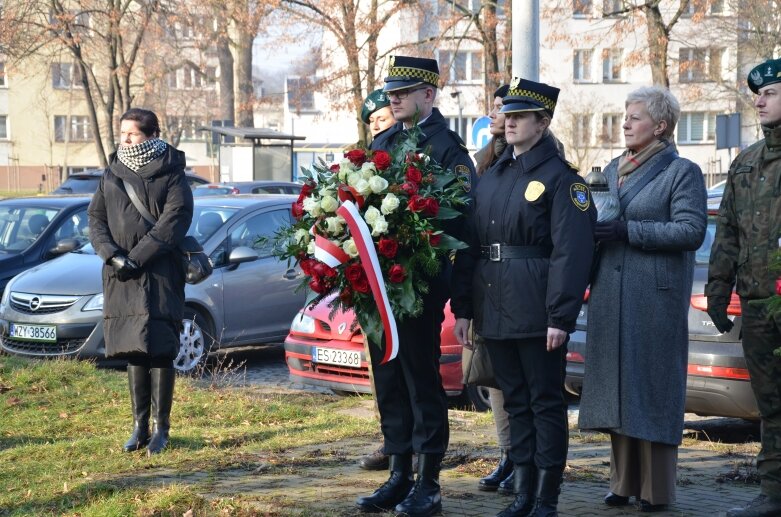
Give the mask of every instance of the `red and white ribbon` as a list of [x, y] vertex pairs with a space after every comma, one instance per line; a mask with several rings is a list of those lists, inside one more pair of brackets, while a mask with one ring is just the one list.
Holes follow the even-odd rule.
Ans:
[[385, 350], [382, 365], [398, 356], [399, 341], [396, 321], [391, 308], [378, 258], [368, 225], [361, 216], [355, 203], [347, 198], [337, 210], [337, 214], [341, 215], [345, 220], [358, 250], [362, 266], [367, 276], [369, 284], [377, 304], [385, 335]]
[[315, 237], [315, 246], [314, 257], [318, 260], [333, 268], [348, 261], [349, 257], [339, 246], [325, 237], [318, 234], [313, 227], [311, 231]]

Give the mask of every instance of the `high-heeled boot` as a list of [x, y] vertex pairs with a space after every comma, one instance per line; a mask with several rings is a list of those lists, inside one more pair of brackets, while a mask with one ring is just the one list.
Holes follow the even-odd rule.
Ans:
[[175, 370], [172, 368], [150, 368], [151, 386], [152, 435], [147, 446], [147, 451], [149, 455], [160, 453], [167, 445], [169, 440], [170, 422], [170, 414], [172, 406], [175, 377]]
[[146, 446], [150, 438], [149, 424], [150, 412], [150, 388], [150, 375], [149, 368], [142, 366], [138, 366], [128, 365], [127, 369], [129, 386], [134, 423], [132, 434], [123, 447], [124, 452], [131, 452], [136, 451]]

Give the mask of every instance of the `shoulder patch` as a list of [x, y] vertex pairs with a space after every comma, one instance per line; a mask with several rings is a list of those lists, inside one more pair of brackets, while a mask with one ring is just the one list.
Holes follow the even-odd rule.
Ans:
[[463, 164], [455, 165], [454, 172], [456, 175], [458, 181], [466, 192], [470, 192], [471, 188], [471, 172], [468, 166]]
[[582, 211], [586, 211], [590, 206], [590, 197], [588, 187], [582, 183], [573, 183], [570, 188], [570, 195], [574, 205]]

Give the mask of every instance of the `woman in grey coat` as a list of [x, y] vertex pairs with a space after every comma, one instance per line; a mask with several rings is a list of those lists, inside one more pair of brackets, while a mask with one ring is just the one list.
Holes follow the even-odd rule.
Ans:
[[598, 268], [592, 281], [589, 308], [585, 373], [579, 420], [580, 428], [607, 431], [611, 437], [611, 488], [604, 501], [611, 506], [627, 505], [632, 495], [641, 511], [663, 511], [675, 498], [677, 449], [681, 442], [686, 388], [688, 341], [687, 317], [693, 277], [694, 254], [704, 239], [707, 222], [706, 210], [707, 196], [700, 167], [688, 160], [678, 157], [672, 138], [680, 112], [679, 103], [667, 88], [647, 87], [631, 92], [626, 101], [626, 117], [623, 125], [627, 150], [608, 165], [604, 171], [611, 189], [622, 199], [622, 206], [631, 198], [619, 219], [598, 223], [594, 232], [600, 247]]
[[[128, 452], [146, 447], [150, 455], [161, 451], [167, 446], [175, 375], [173, 364], [179, 350], [179, 336], [184, 306], [185, 268], [177, 246], [185, 236], [193, 216], [193, 198], [184, 173], [185, 160], [184, 153], [173, 148], [158, 138], [160, 131], [157, 116], [151, 111], [133, 108], [120, 117], [121, 139], [118, 152], [114, 155], [89, 206], [90, 239], [97, 253], [105, 262], [102, 273], [104, 298], [103, 315], [107, 357], [128, 359], [128, 375], [135, 429], [123, 449]], [[129, 197], [132, 188], [142, 204], [157, 220], [154, 225], [146, 221]], [[153, 423], [152, 434], [149, 428], [150, 410]]]

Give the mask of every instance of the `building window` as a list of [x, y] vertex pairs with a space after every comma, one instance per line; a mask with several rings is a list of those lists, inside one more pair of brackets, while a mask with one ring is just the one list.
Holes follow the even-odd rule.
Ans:
[[82, 87], [81, 67], [72, 63], [54, 63], [51, 65], [52, 87], [56, 89], [61, 89], [78, 88]]
[[455, 116], [456, 117], [447, 116], [446, 118], [449, 128], [460, 136], [464, 142], [469, 144], [474, 145], [470, 138], [473, 126], [478, 117], [470, 116], [462, 116], [459, 124], [459, 117]]
[[475, 4], [478, 10], [480, 6], [480, 0], [438, 0], [437, 4], [438, 10], [438, 14], [442, 15], [463, 14], [466, 12], [472, 12]]
[[592, 116], [589, 114], [573, 114], [573, 141], [582, 143], [588, 147], [592, 141], [591, 134], [591, 120]]
[[55, 142], [62, 142], [71, 141], [78, 142], [83, 142], [91, 140], [93, 136], [91, 125], [88, 116], [54, 116], [54, 124]]
[[623, 0], [603, 0], [603, 16], [609, 16], [623, 9]]
[[8, 126], [7, 115], [0, 115], [0, 140], [7, 140], [8, 138]]
[[681, 48], [679, 51], [679, 81], [682, 83], [688, 83], [714, 81], [721, 80], [722, 58], [725, 49], [720, 48]]
[[301, 78], [289, 77], [286, 82], [287, 88], [287, 93], [288, 109], [295, 112], [306, 111], [312, 111], [315, 109], [313, 87], [312, 82], [307, 78]]
[[0, 87], [7, 87], [6, 73], [5, 70], [5, 62], [0, 62]]
[[167, 129], [169, 133], [180, 132], [180, 141], [205, 140], [205, 132], [199, 131], [197, 129], [198, 127], [206, 125], [206, 121], [191, 117], [167, 117]]
[[573, 77], [575, 82], [587, 82], [591, 81], [592, 77], [591, 71], [593, 50], [589, 49], [579, 49], [574, 51], [574, 60]]
[[602, 130], [600, 139], [601, 143], [604, 147], [612, 147], [620, 143], [622, 127], [622, 114], [603, 114], [602, 119]]
[[482, 52], [476, 51], [460, 51], [456, 52], [441, 50], [439, 52], [439, 61], [441, 68], [441, 75], [447, 84], [460, 83], [469, 83], [482, 82], [483, 78], [483, 65]]
[[677, 142], [680, 144], [694, 144], [714, 142], [715, 138], [716, 114], [707, 112], [685, 112], [681, 114], [677, 129]]
[[615, 48], [611, 49], [603, 49], [603, 82], [620, 82], [622, 79], [622, 49]]
[[592, 12], [592, 0], [573, 0], [573, 16], [576, 17], [581, 18], [590, 16]]
[[690, 1], [681, 15], [685, 17], [692, 17], [696, 15], [705, 15], [707, 14], [716, 15], [724, 13], [724, 0], [690, 0]]

